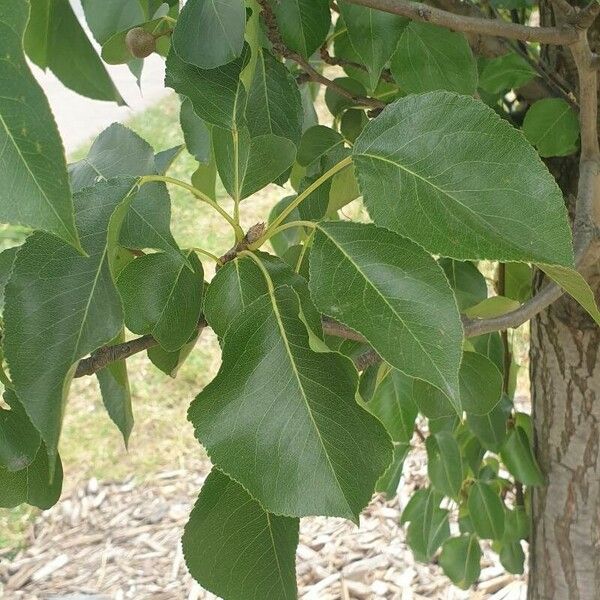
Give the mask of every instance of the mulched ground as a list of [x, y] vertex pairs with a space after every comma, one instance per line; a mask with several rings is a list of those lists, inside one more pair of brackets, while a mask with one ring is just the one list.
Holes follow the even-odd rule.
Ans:
[[[199, 462], [194, 468], [160, 473], [150, 482], [137, 485], [134, 481], [100, 483], [93, 479], [39, 517], [31, 528], [28, 547], [9, 560], [9, 550], [0, 552], [0, 597], [9, 600], [120, 600], [128, 599], [177, 600], [217, 600], [214, 595], [201, 589], [188, 575], [182, 556], [179, 542], [186, 519], [209, 468], [207, 463]], [[305, 600], [417, 600], [422, 598], [444, 600], [480, 599], [499, 600], [525, 600], [525, 579], [506, 575], [491, 553], [486, 551], [481, 577], [474, 589], [464, 592], [450, 585], [437, 566], [416, 563], [405, 543], [405, 532], [398, 525], [399, 515], [414, 488], [424, 483], [425, 471], [424, 452], [412, 454], [405, 472], [411, 473], [410, 481], [404, 483], [398, 496], [390, 502], [376, 496], [363, 515], [360, 528], [340, 519], [316, 518], [303, 520], [297, 558], [300, 599]]]

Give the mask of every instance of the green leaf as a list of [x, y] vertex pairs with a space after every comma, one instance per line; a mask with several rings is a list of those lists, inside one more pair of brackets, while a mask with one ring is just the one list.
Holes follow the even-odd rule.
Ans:
[[510, 573], [519, 575], [524, 573], [524, 566], [525, 556], [520, 542], [516, 541], [517, 542], [503, 543], [499, 555], [500, 561], [503, 567]]
[[481, 538], [486, 539], [500, 540], [503, 537], [505, 525], [504, 505], [498, 494], [489, 484], [479, 481], [475, 481], [470, 488], [468, 499], [468, 506], [470, 517], [476, 532]]
[[46, 230], [55, 234], [76, 247], [80, 247], [74, 222], [72, 200], [67, 177], [63, 146], [46, 97], [30, 71], [23, 53], [23, 35], [28, 19], [28, 3], [23, 0], [4, 2], [0, 5], [0, 69], [2, 92], [0, 96], [0, 146], [3, 150], [0, 154], [0, 221]]
[[505, 295], [521, 303], [526, 301], [531, 298], [532, 292], [532, 282], [533, 278], [531, 266], [521, 263], [509, 263], [505, 265]]
[[[310, 256], [310, 293], [319, 310], [361, 333], [383, 359], [406, 375], [427, 381], [444, 392], [456, 406], [460, 405], [458, 390], [458, 371], [462, 338], [462, 330], [455, 301], [450, 288], [440, 268], [432, 258], [417, 245], [387, 230], [372, 225], [346, 222], [319, 223]], [[435, 324], [431, 321], [430, 306], [436, 306]]]
[[389, 437], [380, 422], [356, 402], [357, 374], [351, 361], [337, 353], [316, 353], [310, 347], [306, 326], [299, 317], [301, 312], [298, 296], [289, 286], [281, 286], [260, 297], [239, 314], [228, 328], [223, 341], [222, 365], [216, 378], [193, 401], [188, 416], [214, 464], [242, 484], [268, 511], [289, 516], [321, 515], [346, 517], [355, 520], [370, 498], [376, 482], [391, 462], [392, 450]]
[[482, 554], [478, 539], [475, 535], [461, 535], [463, 536], [450, 538], [443, 544], [441, 553], [439, 559], [439, 563], [445, 573], [451, 580], [456, 585], [462, 589], [467, 589], [476, 582], [479, 577], [481, 571], [480, 564]]
[[150, 175], [155, 173], [154, 151], [151, 146], [136, 133], [119, 123], [113, 123], [98, 135], [94, 141], [86, 157], [69, 165], [69, 173], [73, 190], [77, 192], [86, 187], [92, 186], [99, 181], [116, 177]]
[[218, 172], [225, 188], [232, 198], [238, 201], [243, 199], [262, 189], [269, 183], [273, 182], [293, 164], [296, 154], [296, 147], [290, 140], [273, 134], [269, 134], [251, 137], [246, 127], [236, 130], [227, 130], [216, 126], [213, 130], [213, 147]]
[[[284, 230], [272, 236], [269, 240], [275, 252], [278, 256], [282, 257], [288, 249], [298, 244], [303, 240], [305, 236], [303, 227], [292, 227]], [[296, 196], [287, 196], [274, 205], [269, 215], [269, 225], [295, 200]], [[296, 208], [285, 218], [282, 224], [301, 219], [300, 214], [298, 209]]]
[[530, 518], [523, 506], [517, 506], [512, 510], [506, 510], [506, 523], [504, 537], [503, 541], [517, 541], [521, 539], [527, 539], [530, 533]]
[[392, 75], [405, 93], [420, 93], [442, 89], [467, 95], [474, 95], [477, 88], [477, 65], [464, 34], [452, 32], [445, 28], [425, 23], [411, 22], [403, 31], [397, 50], [392, 58], [391, 65]]
[[225, 129], [232, 129], [243, 123], [243, 113], [246, 101], [246, 92], [240, 78], [241, 73], [247, 64], [250, 57], [249, 47], [245, 46], [241, 56], [227, 64], [213, 69], [204, 69], [185, 63], [172, 49], [167, 58], [165, 85], [172, 88], [178, 93], [189, 98], [197, 115], [206, 122]]
[[10, 471], [18, 471], [23, 469], [33, 462], [40, 446], [40, 438], [39, 434], [29, 419], [22, 405], [13, 390], [7, 389], [2, 396], [10, 408], [10, 411], [0, 407], [0, 469], [6, 469]]
[[[98, 100], [114, 101], [121, 105], [125, 104], [102, 62], [78, 20], [68, 0], [36, 0], [31, 3], [31, 16], [25, 36], [25, 48], [30, 59], [43, 69], [49, 68], [64, 85], [81, 95]], [[21, 0], [16, 1], [22, 4]]]
[[[137, 176], [150, 175], [156, 173], [156, 163], [152, 147], [134, 132], [120, 124], [114, 123], [101, 133], [93, 143], [87, 157], [69, 166], [72, 186], [75, 191], [94, 185], [97, 181], [124, 176]], [[154, 182], [145, 185], [138, 191], [131, 205], [121, 229], [120, 242], [125, 247], [136, 249], [152, 248], [162, 250], [175, 258], [181, 259], [181, 252], [170, 231], [171, 203], [165, 183]]]
[[333, 150], [344, 146], [344, 138], [335, 130], [322, 125], [316, 125], [306, 130], [302, 136], [298, 150], [297, 160], [300, 165], [307, 167], [318, 161]]
[[520, 304], [519, 302], [513, 299], [503, 296], [496, 295], [486, 299], [474, 306], [472, 306], [464, 311], [467, 316], [473, 318], [491, 318], [499, 316], [515, 310], [519, 308]]
[[166, 175], [169, 170], [177, 158], [181, 155], [184, 145], [181, 144], [159, 152], [155, 154], [155, 169], [158, 175]]
[[413, 399], [413, 380], [395, 369], [383, 364], [380, 368], [379, 380], [372, 397], [366, 407], [381, 420], [394, 442], [410, 442], [413, 436], [418, 409]]
[[459, 374], [461, 402], [464, 410], [469, 414], [480, 416], [490, 413], [501, 400], [503, 379], [499, 370], [486, 356], [473, 352], [464, 352]]
[[59, 499], [62, 488], [63, 473], [60, 457], [56, 456], [56, 465], [52, 468], [45, 445], [41, 444], [33, 462], [23, 469], [13, 472], [0, 467], [0, 508], [11, 508], [26, 503], [44, 510], [51, 508]]
[[411, 448], [410, 444], [402, 442], [393, 442], [394, 450], [392, 463], [376, 483], [375, 491], [385, 494], [389, 498], [393, 498], [396, 494], [399, 486], [405, 460]]
[[[449, 518], [449, 511], [439, 508], [440, 496], [429, 489], [424, 495], [420, 497], [419, 501], [409, 513], [408, 518], [403, 520], [411, 520], [408, 528], [406, 541], [418, 560], [428, 562], [433, 556], [439, 547], [450, 537]], [[406, 505], [405, 514], [410, 505]]]
[[168, 376], [175, 378], [179, 369], [188, 357], [196, 344], [199, 333], [193, 335], [189, 341], [176, 351], [170, 352], [166, 351], [160, 346], [156, 346], [148, 350], [148, 357], [155, 366]]
[[9, 248], [0, 252], [0, 314], [4, 307], [5, 288], [10, 276], [16, 255], [16, 254], [20, 247], [16, 245], [16, 247]]
[[180, 124], [184, 137], [186, 147], [190, 154], [200, 163], [206, 164], [210, 162], [212, 157], [211, 132], [209, 128], [203, 120], [194, 111], [193, 106], [189, 98], [183, 98], [180, 109]]
[[491, 360], [502, 374], [504, 371], [504, 347], [499, 332], [492, 332], [492, 333], [468, 339], [467, 348], [470, 343], [470, 345], [474, 351], [485, 356]]
[[360, 62], [365, 65], [368, 71], [371, 91], [376, 88], [383, 69], [394, 53], [407, 22], [405, 18], [378, 10], [356, 5], [340, 0], [339, 7], [348, 31], [348, 35], [353, 48], [360, 58]]
[[174, 50], [184, 62], [191, 64], [204, 69], [212, 69], [230, 62], [240, 56], [244, 43], [244, 33], [246, 22], [246, 12], [243, 0], [188, 0], [181, 11], [172, 35], [172, 44]]
[[442, 258], [438, 262], [444, 271], [454, 292], [457, 302], [459, 310], [462, 311], [486, 299], [487, 295], [487, 286], [485, 278], [473, 263], [453, 260], [448, 258]]
[[15, 390], [33, 424], [40, 433], [52, 458], [56, 452], [69, 385], [79, 359], [114, 339], [121, 331], [123, 320], [121, 302], [113, 281], [112, 266], [120, 227], [136, 190], [136, 181], [131, 178], [101, 182], [76, 194], [74, 198], [77, 224], [88, 256], [83, 256], [62, 241], [48, 234], [36, 233], [29, 237], [17, 255], [10, 280], [6, 287], [4, 349]]
[[427, 465], [429, 478], [433, 487], [441, 493], [454, 499], [458, 499], [463, 480], [463, 466], [459, 446], [451, 432], [444, 431], [429, 436], [426, 441], [426, 445], [428, 461]]
[[540, 486], [545, 484], [546, 480], [544, 475], [541, 471], [534, 456], [525, 430], [518, 426], [512, 429], [502, 447], [500, 452], [502, 459], [510, 473], [519, 481], [526, 485], [535, 486]]
[[125, 322], [129, 330], [138, 334], [151, 334], [166, 351], [176, 351], [188, 342], [197, 327], [202, 306], [203, 286], [203, 267], [194, 252], [189, 252], [187, 256], [188, 262], [194, 267], [192, 272], [187, 266], [187, 262], [180, 260], [174, 260], [171, 256], [161, 253], [148, 254], [132, 261], [123, 269], [117, 281], [118, 288], [122, 299], [125, 315]]
[[325, 92], [325, 102], [329, 110], [335, 117], [339, 117], [343, 112], [355, 106], [355, 102], [349, 97], [338, 92], [336, 88], [342, 88], [354, 96], [366, 96], [368, 93], [365, 87], [357, 80], [346, 77], [338, 77], [333, 80], [336, 87], [328, 86]]
[[480, 416], [471, 413], [467, 413], [467, 423], [470, 430], [475, 434], [477, 438], [486, 449], [498, 453], [507, 435], [507, 422], [512, 406], [508, 397], [504, 396], [500, 402], [487, 414]]
[[331, 20], [330, 8], [328, 0], [269, 0], [276, 19], [278, 29], [286, 46], [308, 59], [323, 43], [329, 31]]
[[504, 55], [490, 59], [482, 59], [479, 77], [479, 85], [481, 89], [490, 94], [500, 94], [512, 89], [520, 88], [538, 75], [531, 65], [523, 58], [515, 52], [511, 52]]
[[431, 253], [466, 260], [494, 260], [545, 263], [573, 268], [573, 256], [570, 230], [561, 191], [553, 178], [534, 150], [517, 131], [491, 109], [475, 99], [446, 92], [433, 92], [402, 98], [390, 106], [366, 127], [354, 146], [354, 160], [368, 211], [375, 222], [415, 241]]
[[291, 600], [297, 598], [297, 589], [295, 573], [295, 556], [298, 539], [299, 519], [270, 514], [239, 484], [214, 468], [206, 480], [184, 530], [182, 545], [187, 566], [192, 576], [204, 587], [226, 600]]
[[577, 151], [577, 143], [580, 131], [579, 121], [576, 113], [565, 100], [558, 98], [547, 98], [535, 102], [526, 113], [523, 123], [523, 132], [528, 140], [534, 145], [542, 157], [561, 156], [566, 156]]
[[296, 80], [284, 65], [266, 50], [260, 49], [257, 54], [256, 64], [249, 88], [246, 109], [246, 121], [251, 137], [272, 134], [289, 140], [297, 147], [302, 133], [303, 113], [301, 97]]
[[138, 0], [104, 0], [100, 3], [96, 0], [82, 0], [82, 5], [85, 15], [86, 21], [97, 42], [102, 45], [113, 35], [117, 32], [132, 27], [145, 20], [144, 12]]
[[[128, 374], [126, 360], [120, 360], [111, 363], [96, 373], [100, 388], [103, 402], [109, 416], [118, 428], [122, 435], [126, 446], [127, 446], [134, 422]], [[125, 333], [124, 328], [118, 337], [111, 342], [115, 344], [125, 342]]]

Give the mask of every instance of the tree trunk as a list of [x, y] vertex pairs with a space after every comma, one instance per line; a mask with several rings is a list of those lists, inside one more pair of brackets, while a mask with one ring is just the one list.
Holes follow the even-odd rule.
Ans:
[[530, 550], [529, 598], [533, 600], [590, 600], [600, 598], [600, 335], [600, 328], [590, 324], [571, 301], [565, 300], [550, 308], [532, 323], [531, 344], [531, 385], [538, 461], [548, 478], [548, 487], [533, 490], [533, 521]]

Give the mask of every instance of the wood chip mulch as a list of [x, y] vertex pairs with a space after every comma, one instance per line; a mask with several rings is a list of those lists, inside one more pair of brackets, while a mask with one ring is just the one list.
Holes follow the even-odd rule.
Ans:
[[[139, 485], [134, 481], [100, 483], [94, 479], [75, 490], [52, 509], [41, 514], [31, 528], [27, 547], [15, 553], [9, 549], [0, 551], [0, 598], [11, 600], [219, 600], [195, 583], [187, 573], [180, 547], [182, 529], [209, 467], [203, 462], [197, 469], [161, 472], [150, 481]], [[398, 524], [399, 515], [415, 487], [423, 484], [424, 458], [418, 454], [409, 456], [408, 471], [412, 480], [403, 483], [398, 497], [389, 501], [377, 496], [362, 515], [360, 528], [340, 519], [324, 518], [303, 519], [297, 558], [299, 597], [303, 600], [413, 600], [425, 599], [450, 600], [524, 600], [526, 595], [525, 579], [505, 574], [491, 552], [485, 551], [481, 577], [474, 589], [463, 591], [451, 585], [437, 566], [416, 563], [405, 541], [405, 531]]]

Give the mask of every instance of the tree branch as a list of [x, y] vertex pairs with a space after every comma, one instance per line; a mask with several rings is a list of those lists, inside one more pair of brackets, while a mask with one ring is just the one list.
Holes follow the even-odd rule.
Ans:
[[578, 38], [575, 28], [570, 26], [552, 27], [535, 27], [496, 20], [458, 15], [453, 13], [410, 0], [346, 0], [351, 3], [406, 17], [416, 21], [428, 22], [457, 31], [480, 34], [519, 40], [527, 42], [536, 42], [555, 45], [569, 45], [576, 42]]
[[268, 0], [257, 0], [261, 8], [261, 15], [266, 28], [267, 35], [272, 45], [275, 52], [281, 56], [296, 63], [306, 74], [311, 80], [326, 86], [333, 90], [340, 95], [352, 101], [354, 104], [377, 110], [385, 108], [386, 104], [379, 100], [372, 98], [360, 96], [356, 96], [333, 81], [323, 75], [313, 67], [305, 58], [289, 49], [284, 43], [278, 30], [276, 19]]
[[[103, 347], [91, 354], [89, 358], [81, 360], [78, 364], [74, 378], [92, 375], [106, 367], [110, 364], [117, 361], [126, 359], [136, 354], [157, 346], [159, 342], [151, 335], [144, 335], [144, 336], [122, 343], [116, 345]], [[203, 317], [198, 322], [197, 331], [198, 337], [207, 324]]]

